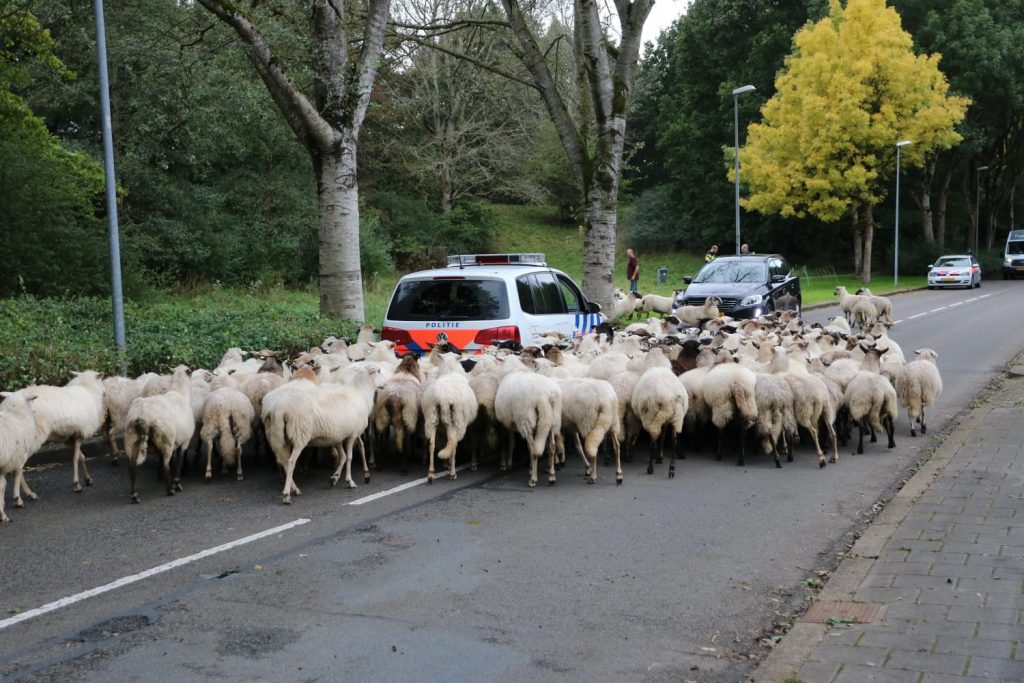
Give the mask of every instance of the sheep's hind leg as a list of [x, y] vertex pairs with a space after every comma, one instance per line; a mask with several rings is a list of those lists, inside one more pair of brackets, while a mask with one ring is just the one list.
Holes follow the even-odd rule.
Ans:
[[653, 433], [650, 433], [651, 443], [649, 454], [649, 461], [646, 473], [653, 476], [656, 457], [657, 442], [660, 437], [660, 434], [657, 438]]
[[675, 474], [676, 444], [678, 436], [672, 428], [666, 425], [666, 429], [670, 429], [669, 434], [671, 442], [670, 453], [670, 459], [668, 473], [669, 478], [674, 478]]
[[296, 464], [302, 451], [302, 446], [299, 444], [295, 444], [287, 462], [284, 467], [285, 475], [285, 481], [282, 496], [282, 504], [291, 504], [291, 497], [294, 492], [297, 495], [301, 494], [294, 483], [293, 476]]
[[[591, 467], [590, 460], [586, 453], [585, 453], [583, 445], [580, 439], [579, 433], [574, 431], [573, 433], [576, 449], [578, 453], [583, 460], [585, 465], [585, 476], [589, 478], [591, 475]], [[595, 458], [595, 470], [596, 468], [596, 456]], [[595, 475], [594, 474], [596, 480], [596, 473]]]
[[618, 438], [612, 433], [610, 438], [615, 459], [616, 485], [621, 485], [623, 481], [623, 477], [621, 463], [621, 450]]
[[13, 497], [15, 502], [15, 506], [19, 508], [24, 507], [24, 503], [21, 497], [21, 492], [32, 501], [38, 500], [39, 496], [30, 489], [25, 478], [23, 468], [19, 467], [15, 473], [13, 488]]
[[[362, 437], [357, 437], [356, 442], [360, 450], [361, 458], [361, 462], [363, 471], [364, 483], [367, 484], [371, 482], [371, 475], [368, 461], [367, 459], [366, 448]], [[371, 443], [374, 438], [372, 434], [368, 434], [367, 441]]]
[[894, 421], [891, 417], [887, 416], [882, 420], [888, 439], [887, 447], [890, 449], [895, 448], [894, 433], [895, 432]]
[[434, 429], [428, 429], [427, 437], [428, 443], [428, 471], [427, 484], [433, 484], [435, 473], [435, 466], [434, 466], [436, 430]]
[[81, 439], [77, 438], [71, 438], [71, 444], [73, 447], [73, 488], [74, 492], [82, 492], [83, 489], [80, 482], [78, 470], [80, 464], [84, 474], [84, 478], [86, 485], [92, 485], [92, 479], [88, 471], [84, 455], [81, 450]]
[[927, 428], [925, 418], [925, 408], [922, 406], [921, 412], [919, 420], [921, 427], [921, 432], [924, 436], [927, 432]]
[[[5, 501], [7, 481], [5, 473], [0, 473], [0, 523], [6, 523], [11, 521], [5, 512]], [[17, 482], [15, 479], [15, 488], [17, 488]], [[15, 477], [16, 480], [17, 475]]]
[[[173, 482], [174, 492], [181, 492], [183, 489], [181, 482], [181, 477], [182, 471], [187, 455], [187, 446], [177, 449], [177, 454], [178, 458], [176, 462]], [[172, 460], [173, 456], [174, 451], [172, 451]]]
[[[209, 483], [212, 479], [212, 464], [213, 442], [212, 438], [206, 439], [206, 460], [205, 481]], [[222, 474], [227, 462], [222, 458]]]

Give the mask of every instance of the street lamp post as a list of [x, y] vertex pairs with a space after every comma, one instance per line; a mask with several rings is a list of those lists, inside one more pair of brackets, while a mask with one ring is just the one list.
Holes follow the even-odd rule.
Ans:
[[909, 140], [903, 140], [896, 143], [897, 152], [896, 175], [895, 210], [894, 258], [894, 289], [898, 289], [898, 265], [899, 243], [899, 211], [900, 189], [900, 169], [901, 151], [902, 147], [913, 143]]
[[984, 171], [988, 170], [989, 166], [985, 165], [976, 168], [976, 175], [977, 179], [976, 194], [975, 227], [975, 236], [973, 247], [973, 254], [977, 256], [979, 245], [980, 221], [980, 186], [981, 176]]
[[736, 255], [740, 254], [741, 239], [740, 218], [740, 188], [739, 165], [739, 133], [738, 110], [738, 96], [756, 90], [755, 86], [751, 85], [746, 85], [735, 89], [731, 91], [734, 97], [734, 126], [735, 148], [735, 166], [734, 170], [735, 180], [735, 243]]

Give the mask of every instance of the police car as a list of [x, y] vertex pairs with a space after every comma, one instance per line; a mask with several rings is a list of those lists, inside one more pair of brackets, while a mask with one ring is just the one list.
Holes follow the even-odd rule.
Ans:
[[391, 298], [382, 326], [382, 338], [394, 342], [398, 353], [424, 353], [436, 344], [446, 341], [467, 352], [478, 353], [494, 342], [513, 340], [526, 346], [535, 343], [545, 334], [557, 332], [570, 339], [587, 333], [606, 319], [597, 303], [587, 301], [578, 285], [564, 273], [546, 265], [544, 253], [510, 253], [506, 254], [478, 254], [448, 256], [446, 268], [414, 272], [401, 278]]

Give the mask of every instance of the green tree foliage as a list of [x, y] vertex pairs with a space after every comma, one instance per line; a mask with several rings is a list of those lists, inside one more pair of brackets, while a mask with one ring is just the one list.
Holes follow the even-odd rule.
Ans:
[[[1014, 190], [1024, 174], [1024, 15], [1024, 0], [898, 0], [895, 4], [920, 51], [941, 53], [943, 57], [940, 66], [949, 79], [951, 91], [970, 97], [972, 104], [960, 129], [965, 142], [952, 152], [939, 155], [936, 168], [922, 178], [922, 192], [935, 192], [936, 236], [941, 241], [945, 231], [946, 198], [954, 175], [963, 180], [955, 188], [959, 220], [953, 221], [954, 231], [961, 225], [973, 229], [976, 181], [973, 172], [979, 166], [990, 167], [983, 175], [984, 212], [981, 223], [986, 227], [983, 244], [992, 244], [997, 232], [1009, 229], [1014, 210]], [[973, 233], [954, 235], [973, 243]]]
[[882, 0], [850, 0], [845, 7], [832, 0], [828, 17], [799, 31], [794, 38], [794, 49], [776, 83], [776, 94], [762, 108], [763, 123], [750, 124], [748, 141], [741, 155], [744, 163], [742, 178], [752, 190], [744, 205], [759, 212], [801, 217], [809, 214], [829, 223], [847, 215], [853, 217], [855, 270], [864, 282], [870, 281], [873, 232], [872, 207], [886, 195], [886, 180], [893, 171], [896, 141], [910, 138], [915, 144], [904, 149], [904, 164], [919, 167], [931, 151], [952, 147], [961, 137], [953, 128], [963, 118], [968, 102], [965, 98], [947, 95], [948, 85], [938, 66], [938, 56], [915, 56], [910, 35], [901, 28], [899, 15]]
[[64, 81], [74, 76], [54, 53], [55, 42], [29, 9], [31, 4], [0, 0], [0, 197], [0, 249], [6, 266], [0, 269], [0, 293], [9, 294], [22, 290], [53, 293], [69, 290], [99, 293], [107, 288], [105, 229], [94, 213], [102, 186], [102, 170], [84, 155], [62, 146], [59, 140], [48, 131], [43, 120], [34, 114], [24, 97], [34, 72], [44, 72]]
[[[729, 93], [735, 86], [752, 83], [758, 92], [740, 98], [740, 121], [757, 120], [759, 104], [772, 94], [774, 78], [790, 48], [793, 33], [811, 18], [819, 18], [824, 10], [824, 0], [781, 2], [770, 0], [695, 0], [685, 15], [663, 33], [644, 59], [631, 124], [633, 187], [639, 195], [651, 191], [653, 196], [640, 202], [645, 205], [669, 205], [659, 212], [640, 211], [634, 218], [636, 229], [654, 239], [662, 234], [662, 244], [679, 244], [701, 252], [713, 241], [731, 245], [733, 232], [733, 186], [721, 178], [722, 144], [733, 140], [733, 100]], [[774, 217], [744, 216], [744, 234], [754, 236], [756, 244], [772, 244], [771, 248], [789, 253], [814, 252], [814, 228]]]
[[[316, 208], [311, 165], [270, 103], [264, 87], [253, 79], [243, 54], [226, 48], [230, 35], [203, 10], [186, 3], [107, 3], [107, 31], [115, 154], [125, 260], [140, 263], [162, 283], [282, 281], [288, 283], [308, 282], [316, 273]], [[39, 78], [33, 93], [33, 103], [63, 139], [99, 157], [98, 89], [92, 5], [50, 0], [40, 15], [60, 42], [56, 52], [81, 76], [74, 82]], [[126, 277], [136, 271], [125, 266]]]

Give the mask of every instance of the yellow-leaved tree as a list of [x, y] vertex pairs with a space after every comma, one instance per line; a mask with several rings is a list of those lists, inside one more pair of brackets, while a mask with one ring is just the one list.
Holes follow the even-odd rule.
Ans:
[[865, 284], [871, 279], [871, 253], [874, 230], [873, 207], [884, 198], [895, 163], [897, 141], [911, 140], [913, 144], [902, 148], [902, 164], [919, 167], [930, 153], [956, 145], [962, 137], [953, 129], [963, 118], [970, 100], [948, 94], [948, 83], [938, 68], [939, 55], [915, 55], [911, 36], [902, 29], [899, 14], [882, 0], [849, 0], [844, 7], [839, 0], [830, 0], [829, 16], [796, 32], [793, 50], [776, 81], [776, 94], [762, 108], [763, 121], [749, 126], [747, 143], [741, 154], [741, 178], [750, 190], [743, 206], [760, 212], [802, 217], [809, 214], [830, 223], [849, 215], [853, 224], [855, 272]]

